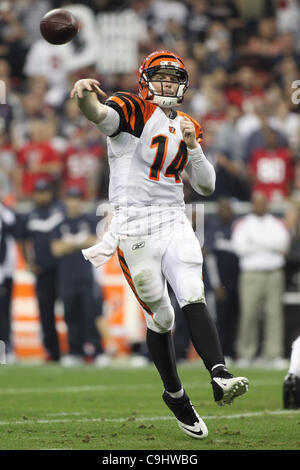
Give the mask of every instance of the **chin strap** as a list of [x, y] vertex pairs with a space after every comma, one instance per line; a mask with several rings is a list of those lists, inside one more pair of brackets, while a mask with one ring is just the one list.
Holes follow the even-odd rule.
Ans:
[[152, 101], [154, 103], [160, 106], [160, 107], [167, 108], [177, 106], [179, 105], [177, 97], [167, 97], [156, 95], [154, 95]]

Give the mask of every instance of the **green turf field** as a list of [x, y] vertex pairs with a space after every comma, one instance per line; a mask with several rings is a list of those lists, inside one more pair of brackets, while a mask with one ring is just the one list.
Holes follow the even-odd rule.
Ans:
[[232, 406], [219, 407], [214, 403], [208, 373], [197, 361], [190, 365], [179, 367], [180, 375], [194, 405], [206, 423], [209, 431], [208, 437], [203, 441], [190, 438], [182, 433], [161, 398], [162, 388], [157, 372], [152, 366], [140, 369], [131, 369], [123, 367], [113, 367], [105, 369], [97, 369], [90, 365], [73, 368], [64, 368], [54, 365], [10, 365], [0, 366], [0, 449], [36, 449], [159, 450], [210, 450], [249, 449], [300, 450], [300, 411], [290, 411], [282, 409], [282, 383], [286, 371], [269, 371], [264, 369], [232, 370], [235, 375], [246, 375], [251, 383], [249, 393], [237, 399]]

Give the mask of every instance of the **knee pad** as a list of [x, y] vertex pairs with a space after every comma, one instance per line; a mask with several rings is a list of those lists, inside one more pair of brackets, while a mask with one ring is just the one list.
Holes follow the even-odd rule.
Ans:
[[164, 289], [164, 285], [159, 274], [153, 270], [149, 269], [143, 269], [136, 274], [133, 278], [133, 280], [137, 293], [141, 300], [147, 304], [150, 308], [154, 306], [160, 301], [163, 295]]
[[172, 330], [174, 323], [175, 316], [174, 311], [172, 306], [167, 306], [169, 307], [164, 307], [160, 308], [158, 312], [153, 314], [153, 316], [146, 314], [146, 319], [147, 327], [152, 330], [159, 333], [165, 333]]

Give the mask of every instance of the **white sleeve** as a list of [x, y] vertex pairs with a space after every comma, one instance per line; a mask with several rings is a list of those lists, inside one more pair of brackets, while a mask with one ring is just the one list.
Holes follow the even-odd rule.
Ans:
[[188, 149], [189, 157], [189, 161], [185, 169], [190, 181], [191, 185], [196, 192], [202, 195], [207, 196], [213, 193], [215, 186], [216, 176], [215, 171], [213, 165], [207, 160], [200, 145], [197, 148], [193, 149]]
[[120, 122], [120, 118], [118, 112], [111, 107], [107, 105], [107, 115], [101, 122], [96, 124], [97, 128], [104, 134], [108, 136], [111, 136], [117, 132], [119, 128]]

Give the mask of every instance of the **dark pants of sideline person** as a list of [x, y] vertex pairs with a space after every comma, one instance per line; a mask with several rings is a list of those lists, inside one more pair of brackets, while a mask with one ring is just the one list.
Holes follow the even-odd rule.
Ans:
[[57, 297], [57, 271], [53, 268], [52, 270], [48, 270], [37, 276], [36, 281], [36, 292], [39, 308], [40, 317], [42, 332], [43, 344], [48, 354], [53, 361], [58, 361], [60, 356], [60, 352], [58, 336], [55, 324], [55, 301]]
[[69, 354], [77, 356], [94, 356], [103, 352], [100, 341], [100, 337], [96, 325], [96, 318], [99, 313], [99, 307], [96, 301], [100, 299], [95, 294], [95, 286], [88, 282], [80, 282], [76, 283], [63, 284], [62, 296], [64, 307], [64, 316], [68, 332]]
[[5, 343], [5, 349], [6, 353], [11, 351], [12, 346], [11, 343], [11, 300], [13, 283], [12, 278], [6, 278], [0, 285], [0, 340]]

